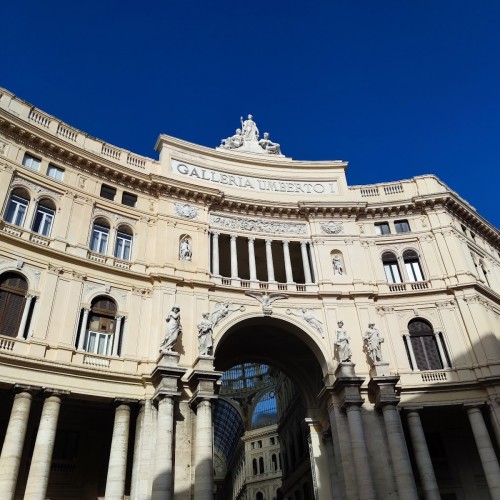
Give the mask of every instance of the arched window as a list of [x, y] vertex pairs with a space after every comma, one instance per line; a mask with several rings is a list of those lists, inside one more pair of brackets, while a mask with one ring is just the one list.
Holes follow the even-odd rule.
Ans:
[[101, 296], [96, 298], [92, 301], [87, 330], [86, 334], [85, 351], [97, 354], [106, 355], [110, 355], [114, 340], [118, 342], [118, 335], [115, 335], [116, 325], [116, 317], [117, 308], [115, 302], [107, 297]]
[[23, 226], [29, 203], [30, 199], [29, 194], [23, 189], [14, 189], [11, 194], [8, 202], [7, 207], [5, 214], [5, 220], [10, 224], [15, 225], [20, 227]]
[[90, 246], [91, 251], [102, 254], [106, 254], [109, 232], [109, 223], [104, 219], [96, 219], [93, 225]]
[[132, 232], [131, 228], [125, 225], [118, 226], [117, 233], [114, 254], [115, 257], [122, 260], [130, 260], [131, 253], [132, 239]]
[[439, 351], [438, 342], [442, 341], [434, 334], [432, 326], [426, 321], [421, 319], [415, 319], [410, 322], [408, 326], [410, 337], [411, 346], [418, 370], [432, 370], [441, 369], [448, 364], [446, 360], [442, 361]]
[[408, 250], [403, 253], [403, 258], [405, 266], [409, 281], [413, 282], [418, 281], [424, 281], [423, 274], [420, 265], [418, 256], [416, 252], [412, 250]]
[[402, 282], [396, 256], [390, 252], [385, 252], [382, 256], [382, 260], [387, 281], [391, 284], [396, 283], [400, 283]]
[[253, 474], [256, 475], [257, 475], [258, 472], [257, 459], [254, 458], [252, 462], [253, 468]]
[[277, 471], [278, 469], [278, 463], [276, 454], [272, 454], [271, 459], [271, 470], [273, 471]]
[[263, 474], [265, 469], [264, 468], [264, 461], [263, 457], [260, 457], [259, 460], [259, 473], [262, 474]]
[[12, 337], [18, 336], [25, 307], [28, 284], [24, 277], [16, 273], [8, 272], [0, 275], [0, 335]]
[[41, 199], [38, 203], [32, 227], [32, 231], [47, 237], [49, 236], [52, 228], [54, 218], [55, 210], [55, 206], [52, 200], [48, 199]]
[[264, 497], [262, 492], [258, 492], [256, 495], [256, 500], [264, 500]]

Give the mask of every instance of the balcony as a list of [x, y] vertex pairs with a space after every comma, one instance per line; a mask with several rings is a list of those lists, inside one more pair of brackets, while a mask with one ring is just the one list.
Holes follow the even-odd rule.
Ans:
[[240, 289], [251, 289], [275, 291], [294, 292], [318, 292], [318, 285], [314, 283], [310, 283], [306, 284], [302, 283], [288, 283], [268, 282], [236, 278], [232, 278], [212, 275], [212, 282], [218, 285], [227, 286]]

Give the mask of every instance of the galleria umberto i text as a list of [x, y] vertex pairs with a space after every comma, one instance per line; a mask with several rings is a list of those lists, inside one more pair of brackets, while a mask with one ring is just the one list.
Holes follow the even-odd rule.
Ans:
[[260, 132], [253, 117], [241, 118], [240, 128], [212, 149], [161, 134], [156, 143], [157, 159], [139, 156], [78, 130], [0, 88], [0, 411], [0, 495], [2, 499], [213, 500], [500, 499], [500, 232], [433, 174], [382, 184], [349, 186], [344, 161], [296, 161], [286, 156], [286, 139]]

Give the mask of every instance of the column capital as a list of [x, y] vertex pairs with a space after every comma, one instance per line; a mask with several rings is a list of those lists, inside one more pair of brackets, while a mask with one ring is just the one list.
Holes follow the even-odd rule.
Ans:
[[235, 241], [238, 236], [235, 234], [230, 234], [230, 239], [233, 241]]
[[268, 238], [265, 239], [265, 244], [266, 246], [270, 246], [272, 244], [273, 240]]
[[289, 241], [287, 240], [282, 240], [283, 247], [284, 246], [289, 246]]
[[211, 231], [212, 236], [216, 238], [218, 238], [220, 236], [220, 232], [218, 231]]
[[249, 242], [254, 242], [256, 238], [254, 237], [256, 236], [249, 236], [248, 239]]
[[400, 381], [400, 376], [382, 376], [380, 377], [372, 377], [368, 384], [369, 389], [375, 397], [375, 408], [383, 410], [384, 406], [397, 406], [400, 401], [400, 397], [396, 389], [396, 384]]

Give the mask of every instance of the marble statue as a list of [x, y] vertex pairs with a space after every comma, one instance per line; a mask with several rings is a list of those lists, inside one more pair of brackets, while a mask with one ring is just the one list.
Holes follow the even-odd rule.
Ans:
[[242, 127], [242, 135], [244, 140], [247, 141], [257, 142], [259, 137], [259, 131], [256, 124], [253, 120], [253, 116], [249, 113], [247, 120], [243, 121], [243, 117], [240, 118], [241, 123]]
[[263, 138], [259, 140], [259, 145], [270, 154], [281, 154], [280, 145], [280, 144], [272, 142], [269, 138], [269, 134], [268, 132], [264, 132], [264, 136]]
[[226, 139], [223, 139], [220, 146], [226, 149], [235, 149], [240, 147], [244, 144], [244, 140], [242, 134], [242, 130], [239, 128], [237, 128], [234, 135]]
[[383, 337], [377, 328], [375, 328], [375, 323], [369, 323], [368, 328], [364, 335], [364, 342], [366, 351], [372, 363], [382, 362], [381, 344], [385, 341]]
[[246, 291], [245, 294], [254, 298], [258, 300], [262, 304], [262, 308], [265, 315], [269, 315], [272, 314], [272, 303], [277, 300], [283, 299], [287, 299], [288, 295], [281, 293], [269, 293], [271, 294], [260, 292]]
[[183, 260], [190, 261], [192, 257], [192, 252], [191, 245], [188, 238], [184, 237], [181, 241], [180, 243], [179, 250], [179, 256], [180, 260]]
[[242, 312], [246, 310], [244, 306], [237, 306], [234, 308], [232, 308], [230, 303], [226, 301], [227, 302], [220, 302], [216, 304], [214, 310], [211, 315], [211, 320], [214, 328], [216, 325], [230, 314], [238, 310]]
[[339, 360], [342, 363], [347, 362], [351, 362], [352, 352], [350, 345], [350, 338], [347, 332], [343, 327], [343, 321], [338, 321], [338, 327], [336, 331], [336, 339], [335, 344], [337, 348]]
[[167, 332], [166, 336], [164, 340], [160, 346], [160, 352], [172, 352], [177, 340], [178, 336], [182, 331], [182, 327], [180, 323], [180, 308], [178, 305], [174, 305], [171, 310], [168, 314], [166, 318], [167, 326]]
[[202, 319], [197, 326], [198, 330], [198, 334], [199, 350], [200, 355], [212, 355], [213, 339], [213, 328], [214, 324], [209, 318], [209, 313], [207, 312], [202, 314]]
[[338, 255], [334, 255], [332, 263], [333, 263], [334, 274], [342, 275], [343, 274], [343, 270], [342, 263], [339, 256]]
[[322, 323], [315, 315], [315, 313], [313, 309], [302, 308], [297, 310], [297, 313], [287, 308], [287, 313], [301, 318], [305, 320], [309, 324], [324, 338]]

